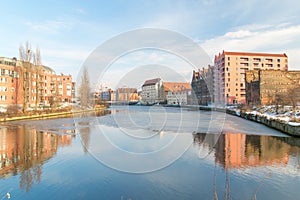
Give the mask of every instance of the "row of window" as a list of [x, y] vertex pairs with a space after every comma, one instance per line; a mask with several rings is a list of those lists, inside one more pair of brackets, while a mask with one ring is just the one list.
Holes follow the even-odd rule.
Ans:
[[[245, 94], [240, 94], [240, 97], [245, 97], [247, 95]], [[227, 93], [226, 96], [227, 97], [231, 96], [231, 95]], [[235, 95], [237, 98], [239, 96], [237, 92]]]
[[0, 60], [0, 64], [12, 66], [16, 66], [16, 62], [12, 62], [3, 60]]
[[[273, 62], [278, 61], [276, 62], [281, 62], [282, 60], [278, 58], [277, 59], [273, 58], [275, 59], [271, 58], [264, 58], [265, 61], [268, 62]], [[260, 62], [264, 59], [263, 58], [252, 58], [254, 62]], [[245, 61], [248, 62], [249, 60], [249, 58], [247, 57], [241, 57], [239, 58], [241, 61]], [[230, 61], [230, 57], [227, 57], [227, 60]], [[283, 60], [287, 63], [287, 59]], [[238, 60], [238, 57], [236, 57], [236, 60]]]

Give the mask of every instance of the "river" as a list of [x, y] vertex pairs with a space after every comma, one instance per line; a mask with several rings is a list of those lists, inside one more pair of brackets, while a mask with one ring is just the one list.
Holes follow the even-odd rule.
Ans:
[[299, 188], [300, 182], [300, 139], [291, 137], [263, 125], [223, 113], [207, 111], [201, 111], [184, 108], [170, 108], [158, 106], [116, 106], [103, 113], [86, 113], [69, 118], [21, 121], [2, 124], [0, 130], [0, 199], [73, 199], [120, 199], [124, 200], [145, 199], [298, 199], [300, 194]]

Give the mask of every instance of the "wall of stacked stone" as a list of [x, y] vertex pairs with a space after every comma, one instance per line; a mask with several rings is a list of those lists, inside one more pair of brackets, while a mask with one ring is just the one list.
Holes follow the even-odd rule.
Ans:
[[239, 114], [241, 115], [237, 115], [236, 111], [230, 110], [226, 110], [227, 113], [230, 114], [234, 115], [239, 116], [248, 120], [254, 121], [265, 125], [267, 126], [283, 132], [292, 136], [295, 136], [300, 137], [300, 126], [295, 126], [288, 124], [284, 122], [273, 119], [268, 119], [267, 117], [255, 115], [250, 113], [245, 113], [243, 112]]

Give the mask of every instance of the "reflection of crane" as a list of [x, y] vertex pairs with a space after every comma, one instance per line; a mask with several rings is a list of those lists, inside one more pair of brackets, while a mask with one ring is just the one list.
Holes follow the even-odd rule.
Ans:
[[[225, 192], [224, 196], [224, 200], [229, 200], [231, 199], [230, 192], [230, 179], [229, 175], [230, 161], [231, 153], [231, 149], [229, 146], [228, 151], [228, 155], [229, 165], [227, 169], [225, 169], [226, 177]], [[214, 200], [218, 200], [217, 192], [216, 187], [216, 162], [215, 160], [214, 175]]]
[[257, 193], [264, 184], [267, 178], [269, 178], [273, 175], [271, 173], [267, 173], [257, 188], [254, 193], [252, 197], [252, 200], [256, 200], [256, 195]]
[[[228, 169], [224, 169], [226, 170], [226, 186], [225, 186], [226, 188], [224, 196], [224, 200], [230, 200], [230, 182], [229, 171]], [[231, 157], [231, 149], [232, 148], [228, 147], [228, 156], [229, 166], [228, 166], [230, 169]]]
[[214, 174], [214, 200], [218, 200], [218, 198], [216, 188], [216, 162], [215, 160]]

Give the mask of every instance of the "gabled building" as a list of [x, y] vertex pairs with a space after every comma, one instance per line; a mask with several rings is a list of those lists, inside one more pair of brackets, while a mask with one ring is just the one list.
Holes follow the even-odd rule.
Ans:
[[178, 82], [163, 82], [163, 88], [165, 95], [165, 97], [167, 104], [172, 105], [187, 105], [188, 103], [189, 96], [191, 96], [191, 87], [190, 83]]
[[194, 104], [207, 106], [213, 102], [214, 84], [214, 80], [213, 73], [214, 67], [209, 65], [208, 68], [203, 68], [201, 71], [200, 69], [197, 71], [193, 71], [193, 75], [191, 84], [192, 88], [192, 92], [196, 101], [194, 101]]
[[146, 80], [142, 86], [142, 92], [141, 97], [142, 103], [147, 104], [151, 104], [160, 103], [164, 101], [164, 97], [163, 86], [162, 80], [160, 78], [156, 78], [154, 79]]

